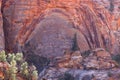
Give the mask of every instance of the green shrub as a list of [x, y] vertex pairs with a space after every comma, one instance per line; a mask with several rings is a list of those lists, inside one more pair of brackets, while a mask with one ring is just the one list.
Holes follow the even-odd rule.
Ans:
[[3, 80], [19, 80], [17, 79], [21, 77], [23, 80], [37, 80], [38, 78], [38, 73], [35, 66], [29, 66], [27, 62], [25, 62], [23, 58], [23, 54], [22, 53], [18, 53], [14, 54], [15, 53], [10, 54], [10, 52], [7, 56], [5, 53], [5, 51], [1, 51], [0, 54], [0, 63], [5, 65], [7, 66], [0, 66], [0, 71], [5, 75], [1, 76], [0, 75], [0, 80], [2, 76], [3, 78]]
[[5, 55], [5, 51], [1, 51], [0, 56], [0, 62], [6, 62], [6, 57], [8, 56]]

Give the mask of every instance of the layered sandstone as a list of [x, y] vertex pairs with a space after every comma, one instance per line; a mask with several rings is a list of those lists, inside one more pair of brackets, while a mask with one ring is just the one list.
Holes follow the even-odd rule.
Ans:
[[[59, 26], [61, 25], [57, 24], [55, 19], [56, 18], [58, 18], [58, 23], [61, 19], [61, 24], [63, 24], [64, 27], [65, 25], [66, 31], [72, 32], [70, 33], [66, 33], [71, 36], [76, 33], [81, 34], [84, 38], [79, 39], [79, 41], [77, 38], [78, 45], [81, 41], [81, 40], [85, 42], [84, 46], [79, 46], [80, 49], [84, 51], [83, 49], [87, 50], [90, 49], [98, 48], [100, 47], [108, 49], [110, 52], [112, 49], [112, 47], [114, 43], [114, 39], [111, 33], [110, 17], [110, 14], [104, 8], [99, 6], [95, 3], [88, 0], [89, 1], [76, 1], [72, 1], [68, 0], [62, 1], [51, 1], [38, 0], [30, 1], [28, 0], [24, 2], [24, 0], [16, 1], [18, 0], [4, 0], [2, 4], [2, 9], [4, 25], [3, 25], [5, 33], [5, 41], [7, 45], [6, 48], [6, 50], [10, 52], [15, 51], [13, 52], [22, 51], [20, 47], [24, 47], [27, 42], [36, 36], [36, 37], [40, 37], [42, 36], [37, 36], [37, 34], [41, 34], [41, 31], [37, 30], [43, 26], [47, 26], [51, 24], [51, 26], [55, 26], [60, 28], [63, 25]], [[51, 19], [47, 21], [44, 20], [50, 19], [50, 15], [53, 18], [53, 16], [56, 17], [53, 19]], [[67, 29], [68, 26], [73, 31], [69, 31], [69, 29]], [[71, 47], [70, 46], [74, 43], [70, 42], [71, 44], [67, 46]], [[36, 40], [34, 41], [38, 43], [36, 44], [40, 44], [40, 42], [37, 42]], [[47, 34], [49, 34], [50, 33], [46, 33], [45, 35], [47, 38]], [[53, 33], [55, 32], [49, 31], [47, 31]], [[62, 17], [57, 17], [57, 16], [61, 16]], [[44, 29], [43, 31], [46, 30], [48, 29]], [[46, 22], [42, 23], [44, 21], [45, 21]], [[58, 31], [55, 29], [54, 29], [54, 30]], [[72, 36], [71, 40], [73, 38]], [[57, 33], [60, 34], [62, 33]], [[112, 40], [111, 38], [112, 36]], [[85, 41], [84, 39], [85, 37]], [[69, 40], [68, 43], [69, 44]], [[89, 45], [89, 49], [88, 47]]]
[[[114, 68], [116, 65], [114, 61], [113, 62], [112, 57], [111, 55], [115, 54], [119, 54], [120, 43], [119, 38], [120, 40], [119, 31], [120, 20], [118, 18], [116, 21], [116, 16], [118, 17], [119, 13], [114, 13], [117, 11], [119, 12], [115, 6], [114, 10], [111, 5], [115, 4], [115, 5], [119, 6], [119, 0], [114, 1], [114, 3], [110, 2], [107, 0], [0, 0], [2, 5], [1, 7], [0, 22], [1, 23], [0, 28], [0, 49], [4, 49], [8, 52], [23, 52], [27, 61], [36, 65], [38, 70], [40, 71], [44, 69], [49, 63], [55, 65], [55, 64], [57, 60], [55, 59], [62, 60], [63, 61], [59, 63], [61, 64], [56, 64], [58, 68], [59, 67], [65, 68], [66, 66], [72, 68], [77, 68], [84, 69], [84, 68], [88, 69], [92, 68], [97, 69], [107, 69]], [[97, 52], [94, 54], [88, 55], [88, 57], [84, 58], [83, 54], [90, 53], [89, 51], [93, 51], [97, 49], [103, 49], [104, 51]], [[64, 60], [64, 56], [66, 56], [66, 53], [69, 58], [70, 59]], [[59, 58], [63, 57], [63, 60]], [[77, 51], [80, 53], [75, 53]], [[108, 7], [106, 10], [106, 6]], [[116, 23], [115, 25], [113, 24]], [[100, 64], [103, 63], [102, 65]], [[64, 64], [66, 65], [61, 65]]]

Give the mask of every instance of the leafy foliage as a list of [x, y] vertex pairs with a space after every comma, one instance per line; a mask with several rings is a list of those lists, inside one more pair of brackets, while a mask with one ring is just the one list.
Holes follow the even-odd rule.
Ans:
[[1, 51], [0, 56], [0, 62], [6, 62], [6, 58], [5, 51]]
[[23, 54], [22, 53], [18, 53], [14, 54], [15, 53], [11, 54], [10, 53], [7, 55], [6, 56], [5, 51], [1, 51], [0, 54], [0, 80], [20, 80], [18, 79], [23, 80], [37, 80], [38, 78], [38, 73], [35, 66], [29, 66], [27, 62], [25, 62], [23, 58]]

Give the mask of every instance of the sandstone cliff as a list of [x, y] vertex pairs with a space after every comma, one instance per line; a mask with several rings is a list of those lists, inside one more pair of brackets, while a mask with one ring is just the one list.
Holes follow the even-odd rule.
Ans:
[[[4, 49], [8, 52], [23, 52], [27, 61], [36, 65], [39, 70], [40, 71], [51, 62], [52, 64], [54, 63], [56, 58], [64, 57], [66, 53], [70, 54], [74, 54], [75, 51], [79, 51], [79, 54], [82, 54], [90, 51], [94, 52], [94, 50], [99, 51], [98, 49], [102, 50], [104, 51], [98, 54], [103, 55], [105, 54], [110, 56], [108, 58], [107, 56], [108, 62], [106, 61], [107, 63], [111, 62], [109, 66], [104, 65], [104, 66], [100, 65], [98, 65], [102, 63], [107, 59], [103, 59], [97, 60], [99, 55], [96, 56], [97, 53], [91, 57], [90, 54], [87, 59], [83, 59], [81, 60], [87, 63], [82, 64], [82, 68], [85, 65], [87, 69], [89, 65], [87, 62], [91, 60], [89, 59], [95, 60], [90, 62], [90, 69], [94, 61], [95, 63], [93, 64], [99, 63], [91, 68], [100, 69], [111, 68], [112, 61], [115, 64], [111, 56], [112, 55], [120, 54], [119, 51], [120, 46], [119, 39], [119, 28], [120, 24], [119, 7], [120, 2], [119, 0], [113, 1], [115, 0], [56, 0], [4, 0], [0, 0], [1, 7], [0, 22], [1, 23], [0, 28], [0, 34], [1, 32], [0, 39], [0, 50]], [[112, 66], [113, 67], [116, 65]]]
[[[2, 9], [3, 23], [5, 39], [5, 44], [7, 44], [7, 46], [5, 46], [5, 49], [9, 52], [15, 51], [13, 52], [22, 51], [21, 48], [26, 46], [24, 45], [31, 41], [33, 42], [37, 42], [35, 43], [38, 44], [38, 47], [43, 47], [44, 49], [44, 43], [46, 42], [42, 42], [42, 39], [44, 40], [45, 39], [41, 37], [44, 36], [48, 36], [47, 35], [52, 38], [52, 34], [55, 33], [58, 38], [60, 34], [61, 35], [71, 38], [72, 39], [68, 39], [69, 41], [67, 41], [66, 45], [70, 46], [66, 48], [66, 50], [72, 48], [72, 44], [75, 44], [71, 42], [70, 41], [72, 41], [74, 37], [74, 34], [77, 34], [77, 37], [80, 37], [81, 39], [82, 40], [78, 39], [77, 40], [79, 48], [84, 51], [89, 49], [100, 48], [104, 48], [111, 52], [114, 42], [115, 42], [113, 34], [111, 33], [112, 29], [111, 24], [112, 18], [108, 11], [103, 7], [99, 6], [97, 5], [99, 4], [89, 1], [91, 0], [86, 1], [82, 0], [78, 1], [72, 1], [68, 0], [62, 1], [49, 1], [39, 0], [29, 1], [24, 2], [24, 0], [16, 1], [18, 0], [3, 0], [2, 5]], [[58, 28], [66, 28], [66, 30], [64, 29], [64, 31], [59, 29], [53, 29], [56, 31], [51, 31], [53, 30], [52, 27]], [[35, 40], [35, 37], [40, 38], [42, 38], [41, 39]], [[84, 46], [80, 46], [83, 45], [79, 42], [82, 42], [83, 40]], [[45, 29], [39, 29], [42, 28], [41, 26], [45, 26], [46, 28], [43, 27]], [[60, 41], [56, 40], [54, 41], [60, 43]], [[45, 33], [45, 31], [47, 32], [51, 32], [49, 33]], [[43, 44], [43, 46], [40, 46], [40, 44]], [[35, 46], [37, 48], [35, 44], [33, 43]], [[51, 43], [51, 45], [55, 45], [53, 44]], [[51, 30], [49, 28], [50, 26]], [[48, 29], [49, 31], [46, 30]], [[56, 33], [59, 32], [61, 33]], [[42, 35], [37, 35], [40, 34]], [[45, 44], [48, 45], [50, 44]]]

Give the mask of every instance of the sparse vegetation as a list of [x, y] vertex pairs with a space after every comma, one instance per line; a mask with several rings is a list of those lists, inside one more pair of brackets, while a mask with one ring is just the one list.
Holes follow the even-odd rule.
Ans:
[[92, 51], [88, 50], [86, 51], [82, 53], [81, 52], [82, 57], [86, 58], [87, 57], [92, 53], [90, 52]]
[[115, 0], [109, 0], [110, 2], [110, 6], [109, 11], [113, 12], [114, 10], [114, 3], [113, 5], [114, 1]]
[[120, 65], [120, 54], [116, 54], [118, 55], [113, 55], [112, 58], [114, 60]]
[[78, 45], [77, 38], [77, 33], [75, 33], [74, 36], [73, 45], [72, 50], [75, 51], [80, 50]]
[[64, 73], [64, 75], [60, 76], [58, 80], [75, 80], [75, 79], [72, 75], [68, 73]]
[[109, 72], [108, 71], [108, 76], [111, 77], [112, 77], [113, 73]]
[[5, 51], [1, 51], [0, 54], [0, 80], [37, 80], [38, 78], [38, 73], [35, 66], [29, 66], [27, 62], [25, 62], [23, 58], [23, 54], [22, 53], [10, 54], [6, 55]]

